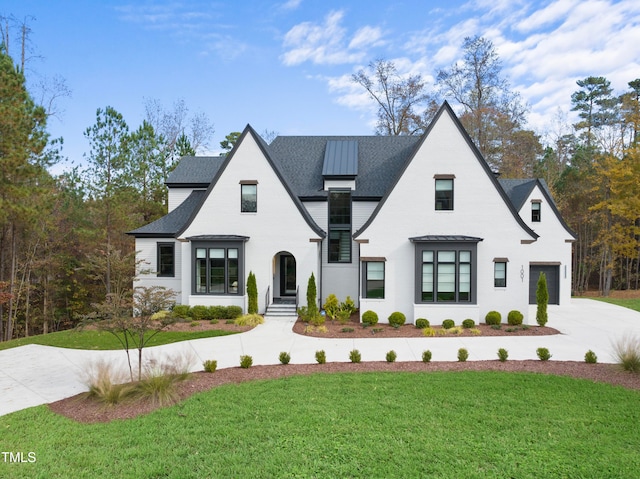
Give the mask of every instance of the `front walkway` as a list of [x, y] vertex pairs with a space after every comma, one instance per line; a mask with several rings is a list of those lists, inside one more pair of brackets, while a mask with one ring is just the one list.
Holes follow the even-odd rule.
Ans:
[[[325, 350], [328, 362], [347, 362], [351, 349], [359, 349], [363, 361], [384, 361], [386, 352], [393, 349], [397, 354], [397, 361], [420, 361], [424, 350], [432, 350], [433, 361], [456, 361], [458, 349], [465, 347], [469, 352], [469, 360], [497, 360], [497, 349], [502, 348], [509, 350], [509, 360], [537, 359], [536, 348], [547, 347], [555, 360], [583, 361], [585, 352], [590, 349], [597, 354], [599, 362], [613, 363], [612, 344], [619, 338], [631, 335], [640, 336], [640, 312], [589, 299], [573, 299], [570, 306], [562, 308], [549, 306], [549, 326], [558, 329], [563, 334], [550, 336], [512, 337], [475, 337], [323, 339], [297, 335], [292, 332], [293, 320], [270, 320], [246, 333], [221, 337], [199, 339], [145, 349], [145, 358], [179, 354], [193, 355], [193, 371], [201, 370], [204, 359], [217, 359], [219, 368], [238, 367], [240, 354], [252, 355], [254, 365], [278, 364], [280, 351], [290, 352], [292, 364], [315, 363], [315, 351]], [[126, 357], [122, 350], [106, 351], [77, 350], [34, 345], [0, 351], [0, 415], [73, 396], [87, 389], [82, 380], [83, 373], [91, 363], [102, 359], [125, 367]], [[529, 316], [535, 319], [535, 305]]]

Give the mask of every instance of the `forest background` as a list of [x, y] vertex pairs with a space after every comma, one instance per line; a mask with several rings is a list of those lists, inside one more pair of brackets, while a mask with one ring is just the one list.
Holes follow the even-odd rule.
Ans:
[[[107, 105], [97, 110], [95, 122], [83, 132], [90, 145], [83, 164], [56, 175], [53, 168], [63, 160], [61, 148], [64, 138], [51, 138], [47, 131], [47, 119], [56, 114], [59, 101], [69, 94], [63, 81], [34, 92], [26, 90], [25, 47], [30, 29], [27, 24], [3, 17], [0, 28], [0, 270], [0, 341], [70, 328], [115, 288], [128, 287], [134, 270], [134, 240], [125, 233], [164, 215], [167, 210], [165, 179], [180, 157], [204, 153], [214, 132], [213, 122], [204, 114], [193, 115], [183, 100], [166, 108], [156, 100], [145, 100], [146, 117], [140, 126], [130, 127], [121, 113]], [[606, 296], [614, 289], [638, 289], [640, 274], [640, 150], [637, 143], [640, 124], [640, 79], [629, 79], [627, 91], [614, 92], [605, 77], [591, 76], [578, 81], [570, 102], [579, 119], [568, 134], [560, 134], [543, 142], [541, 135], [527, 127], [528, 107], [502, 74], [500, 59], [491, 41], [481, 37], [469, 37], [462, 46], [463, 56], [449, 67], [438, 72], [436, 84], [429, 87], [420, 75], [399, 75], [393, 61], [377, 59], [351, 77], [353, 82], [365, 89], [378, 111], [376, 135], [418, 135], [424, 132], [439, 104], [446, 99], [451, 103], [474, 142], [493, 170], [505, 178], [541, 178], [546, 181], [566, 222], [577, 235], [573, 257], [573, 293], [579, 295], [594, 289]], [[231, 131], [220, 147], [230, 151], [239, 133]], [[14, 50], [7, 49], [15, 35], [22, 40]], [[276, 133], [264, 131], [265, 140], [270, 141]]]

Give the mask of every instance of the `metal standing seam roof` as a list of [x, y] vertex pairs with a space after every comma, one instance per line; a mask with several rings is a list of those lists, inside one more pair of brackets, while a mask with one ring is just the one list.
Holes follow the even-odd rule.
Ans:
[[358, 173], [358, 141], [354, 140], [328, 140], [326, 143], [322, 173], [323, 177], [355, 177]]

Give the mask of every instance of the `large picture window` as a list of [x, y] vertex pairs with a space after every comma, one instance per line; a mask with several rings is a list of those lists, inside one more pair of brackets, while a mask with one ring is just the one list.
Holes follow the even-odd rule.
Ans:
[[328, 256], [329, 262], [336, 262], [351, 263], [351, 194], [350, 190], [333, 190], [329, 192], [329, 224], [328, 247]]
[[214, 295], [237, 294], [243, 294], [243, 289], [240, 262], [240, 258], [242, 249], [238, 246], [231, 246], [222, 244], [220, 245], [196, 245], [194, 252], [194, 271], [195, 271], [193, 292], [196, 294], [210, 294]]
[[175, 277], [175, 243], [157, 243], [157, 276], [164, 277]]

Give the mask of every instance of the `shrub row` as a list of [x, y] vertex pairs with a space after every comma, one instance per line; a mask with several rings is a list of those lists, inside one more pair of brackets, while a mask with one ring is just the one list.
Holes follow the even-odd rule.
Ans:
[[239, 317], [243, 314], [242, 308], [239, 306], [209, 306], [197, 305], [193, 306], [185, 305], [174, 305], [172, 312], [175, 317], [183, 319], [191, 319], [195, 321], [219, 319], [235, 319]]
[[[508, 313], [507, 320], [508, 324], [514, 326], [522, 325], [524, 316], [519, 310], [513, 310]], [[497, 311], [489, 311], [485, 317], [485, 323], [488, 325], [500, 325], [502, 320], [502, 315]]]

